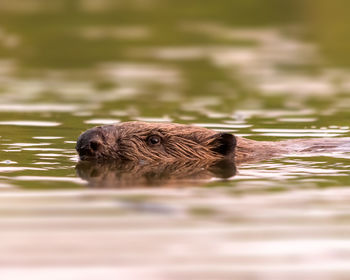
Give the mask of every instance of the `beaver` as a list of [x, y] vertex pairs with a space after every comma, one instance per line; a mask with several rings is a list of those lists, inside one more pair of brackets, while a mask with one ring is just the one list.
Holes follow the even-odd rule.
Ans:
[[203, 161], [212, 162], [224, 160], [234, 160], [236, 164], [267, 159], [274, 157], [292, 153], [327, 152], [336, 150], [340, 147], [350, 147], [350, 138], [296, 139], [272, 142], [268, 141], [256, 141], [226, 133], [218, 132], [205, 128], [188, 125], [169, 123], [152, 123], [133, 121], [95, 127], [86, 131], [79, 136], [76, 146], [77, 151], [81, 160], [109, 161], [107, 160], [132, 161], [143, 164], [153, 162], [159, 162], [168, 163], [180, 161]]

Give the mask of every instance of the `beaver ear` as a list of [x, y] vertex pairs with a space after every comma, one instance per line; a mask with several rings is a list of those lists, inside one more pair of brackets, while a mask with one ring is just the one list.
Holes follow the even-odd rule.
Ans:
[[210, 144], [213, 146], [212, 151], [213, 151], [220, 154], [224, 156], [228, 156], [233, 155], [235, 148], [237, 143], [236, 138], [234, 135], [226, 133], [219, 133], [215, 135], [214, 135], [212, 140]]

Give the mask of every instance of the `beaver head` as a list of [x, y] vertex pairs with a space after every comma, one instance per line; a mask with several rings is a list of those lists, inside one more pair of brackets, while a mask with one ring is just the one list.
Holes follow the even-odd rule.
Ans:
[[158, 123], [134, 122], [126, 122], [124, 123], [95, 127], [88, 130], [81, 134], [77, 142], [76, 149], [81, 160], [95, 160], [99, 161], [114, 160], [123, 160], [143, 162], [149, 162], [160, 161], [167, 162], [185, 160], [206, 160], [213, 161], [233, 158], [236, 144], [236, 139], [233, 135], [226, 133], [220, 133], [204, 128], [178, 124]]

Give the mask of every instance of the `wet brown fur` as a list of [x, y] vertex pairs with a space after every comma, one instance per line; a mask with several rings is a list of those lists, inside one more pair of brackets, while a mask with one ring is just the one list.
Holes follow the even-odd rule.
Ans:
[[[77, 149], [82, 160], [119, 160], [153, 162], [172, 162], [181, 160], [190, 161], [215, 161], [227, 158], [233, 158], [237, 164], [244, 162], [257, 161], [281, 155], [286, 153], [316, 151], [330, 149], [350, 142], [349, 138], [311, 139], [302, 139], [272, 142], [264, 141], [256, 141], [234, 136], [230, 134], [216, 132], [212, 130], [200, 127], [186, 125], [166, 123], [126, 122], [122, 123], [97, 127], [88, 130], [79, 137], [77, 144]], [[153, 146], [149, 144], [148, 140], [151, 135], [159, 136], [162, 142], [158, 145]], [[94, 142], [94, 150], [91, 149], [91, 142]]]
[[[96, 160], [103, 159], [115, 159], [135, 161], [176, 161], [180, 159], [185, 160], [203, 160], [214, 161], [225, 157], [216, 151], [219, 144], [216, 140], [216, 136], [220, 136], [220, 134], [211, 130], [199, 127], [176, 124], [153, 123], [139, 122], [127, 122], [123, 123], [93, 128], [80, 136], [77, 145], [77, 150], [89, 150], [87, 142], [92, 140], [98, 143], [98, 150], [93, 156]], [[148, 137], [156, 135], [161, 138], [161, 144], [152, 148], [147, 142]], [[88, 159], [88, 156], [81, 156], [82, 159]], [[233, 153], [228, 156], [234, 156]]]

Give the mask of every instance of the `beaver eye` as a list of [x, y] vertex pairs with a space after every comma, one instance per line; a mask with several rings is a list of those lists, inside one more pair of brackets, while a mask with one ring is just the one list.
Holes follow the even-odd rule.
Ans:
[[161, 138], [160, 137], [156, 135], [151, 135], [153, 136], [149, 136], [147, 139], [147, 143], [152, 146], [154, 146], [160, 144], [161, 140]]

